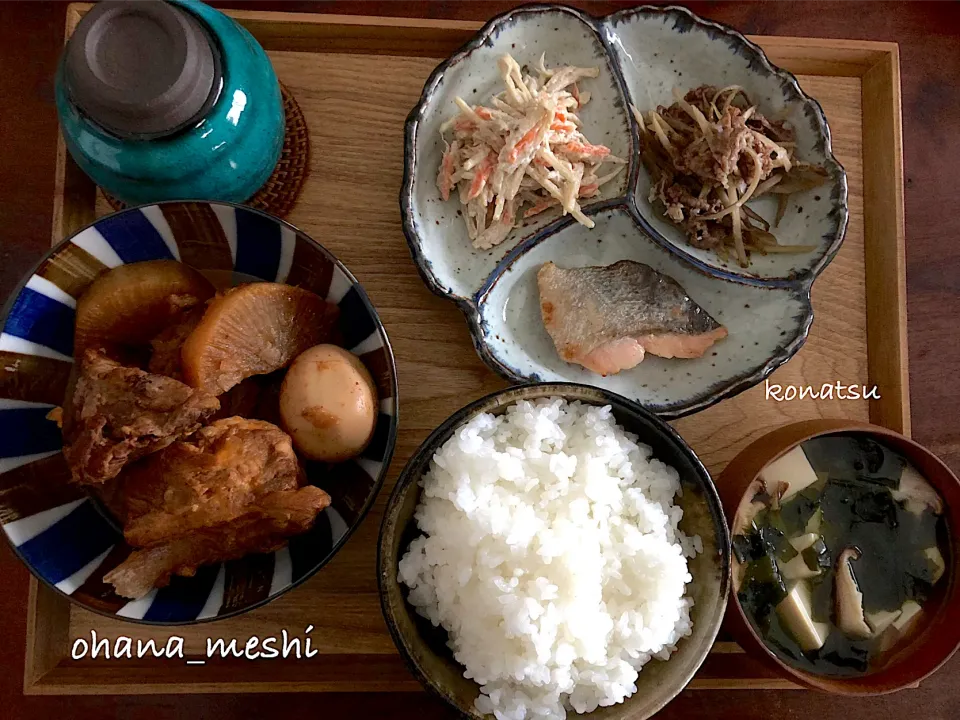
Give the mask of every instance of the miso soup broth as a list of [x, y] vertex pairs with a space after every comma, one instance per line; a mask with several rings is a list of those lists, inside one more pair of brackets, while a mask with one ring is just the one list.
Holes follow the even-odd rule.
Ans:
[[831, 675], [864, 675], [880, 664], [919, 627], [926, 603], [934, 596], [947, 568], [949, 544], [941, 497], [905, 458], [864, 434], [842, 434], [808, 440], [762, 470], [751, 504], [738, 513], [733, 542], [741, 607], [768, 647], [787, 663], [804, 670]]

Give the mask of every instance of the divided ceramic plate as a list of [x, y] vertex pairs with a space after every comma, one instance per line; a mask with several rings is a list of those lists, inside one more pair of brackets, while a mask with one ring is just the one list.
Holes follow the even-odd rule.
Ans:
[[[526, 6], [492, 19], [468, 44], [434, 71], [406, 124], [404, 184], [400, 194], [404, 231], [423, 279], [433, 292], [457, 302], [467, 318], [477, 351], [492, 369], [514, 381], [571, 381], [601, 386], [637, 401], [664, 416], [675, 417], [698, 410], [762, 381], [801, 347], [812, 322], [810, 285], [839, 249], [848, 218], [846, 174], [832, 155], [829, 130], [820, 105], [802, 93], [793, 75], [772, 65], [757, 46], [726, 26], [702, 20], [683, 8], [642, 7], [598, 19], [562, 5]], [[579, 113], [586, 138], [629, 160], [628, 170], [581, 207], [597, 224], [591, 231], [570, 218], [545, 213], [511, 232], [503, 243], [489, 251], [475, 250], [469, 241], [457, 198], [442, 201], [435, 182], [444, 147], [439, 126], [458, 112], [453, 98], [459, 96], [475, 106], [501, 89], [496, 59], [508, 52], [522, 65], [533, 64], [544, 52], [547, 65], [599, 66], [600, 76], [580, 83], [593, 97]], [[672, 88], [686, 91], [703, 84], [741, 85], [766, 116], [788, 121], [796, 131], [797, 157], [825, 168], [830, 178], [824, 186], [793, 195], [776, 235], [781, 244], [817, 245], [815, 252], [755, 256], [746, 270], [685, 244], [682, 232], [665, 220], [647, 198], [651, 181], [638, 159], [639, 133], [627, 106], [632, 103], [642, 110], [672, 103]], [[611, 264], [626, 259], [642, 262], [677, 280], [700, 306], [729, 329], [730, 335], [694, 361], [648, 357], [635, 368], [605, 378], [560, 360], [541, 319], [535, 271], [548, 260], [564, 268]], [[775, 202], [763, 198], [750, 206], [766, 218], [775, 215]]]

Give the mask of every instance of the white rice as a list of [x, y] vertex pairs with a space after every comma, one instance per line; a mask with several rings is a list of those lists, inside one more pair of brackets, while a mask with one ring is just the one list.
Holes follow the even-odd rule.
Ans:
[[482, 413], [463, 426], [439, 449], [422, 481], [423, 496], [415, 518], [424, 535], [414, 540], [399, 564], [399, 576], [419, 614], [447, 630], [454, 657], [482, 688], [475, 708], [501, 720], [564, 719], [568, 708], [580, 713], [621, 702], [636, 691], [637, 672], [650, 658], [668, 659], [679, 639], [691, 633], [691, 599], [683, 597], [690, 578], [686, 559], [703, 550], [698, 537], [686, 538], [677, 527], [683, 511], [672, 502], [681, 491], [677, 471], [652, 457], [651, 449], [618, 426], [609, 407], [600, 408], [555, 398], [515, 404], [499, 417]]

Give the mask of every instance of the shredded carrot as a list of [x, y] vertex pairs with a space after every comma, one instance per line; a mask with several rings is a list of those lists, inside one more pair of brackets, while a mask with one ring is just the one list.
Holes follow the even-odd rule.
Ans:
[[[453, 99], [460, 113], [440, 124], [440, 133], [448, 150], [442, 154], [436, 182], [441, 198], [456, 194], [461, 202], [467, 234], [475, 248], [488, 249], [505, 241], [518, 221], [557, 206], [587, 227], [593, 227], [595, 222], [584, 214], [577, 198], [595, 197], [601, 188], [625, 169], [627, 160], [615, 156], [607, 146], [592, 145], [584, 134], [584, 126], [597, 120], [578, 117], [576, 109], [589, 103], [589, 92], [575, 86], [580, 79], [598, 77], [601, 69], [567, 66], [548, 70], [542, 57], [533, 75], [527, 74], [511, 55], [503, 55], [496, 61], [504, 90], [491, 96], [485, 105], [475, 105], [458, 96]], [[607, 162], [616, 166], [610, 173], [600, 170]]]
[[528, 218], [534, 216], [543, 212], [551, 207], [556, 206], [559, 204], [554, 198], [548, 198], [537, 203], [523, 213], [524, 218]]
[[471, 184], [467, 197], [468, 201], [474, 199], [482, 192], [486, 182], [492, 173], [496, 164], [496, 154], [490, 153], [477, 169]]
[[538, 126], [536, 125], [525, 133], [512, 149], [508, 155], [508, 161], [512, 163], [516, 162], [521, 152], [533, 142], [537, 134]]
[[453, 187], [454, 156], [456, 149], [455, 145], [447, 149], [442, 160], [439, 187], [443, 200], [449, 199], [450, 193]]
[[560, 150], [567, 153], [577, 153], [602, 158], [610, 154], [610, 150], [607, 146], [587, 144], [576, 142], [568, 142], [560, 147]]

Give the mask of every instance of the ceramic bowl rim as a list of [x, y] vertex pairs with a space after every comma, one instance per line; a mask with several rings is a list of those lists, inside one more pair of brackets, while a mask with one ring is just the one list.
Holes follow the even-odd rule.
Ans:
[[[718, 539], [720, 558], [719, 590], [717, 603], [708, 633], [703, 639], [698, 652], [699, 656], [680, 686], [668, 692], [651, 714], [656, 714], [686, 688], [709, 655], [719, 633], [729, 603], [732, 556], [730, 529], [716, 484], [701, 460], [680, 434], [661, 417], [631, 399], [604, 388], [574, 382], [530, 382], [491, 392], [457, 410], [437, 426], [421, 443], [402, 469], [387, 501], [377, 541], [377, 580], [381, 611], [392, 640], [405, 666], [428, 691], [464, 718], [474, 719], [467, 715], [436, 685], [431, 677], [416, 662], [390, 611], [387, 583], [386, 548], [396, 533], [403, 533], [404, 528], [397, 527], [393, 513], [407, 489], [419, 481], [413, 470], [426, 464], [439, 447], [459, 427], [476, 414], [515, 404], [521, 398], [499, 403], [501, 398], [533, 389], [543, 391], [535, 397], [559, 397], [595, 405], [607, 404], [626, 414], [648, 422], [663, 439], [669, 442], [691, 463], [709, 509], [713, 527]], [[568, 397], [572, 389], [594, 399]]]
[[205, 624], [236, 617], [265, 606], [306, 582], [331, 561], [363, 522], [379, 495], [393, 459], [400, 422], [397, 367], [393, 349], [386, 329], [377, 311], [363, 287], [349, 269], [330, 251], [308, 234], [288, 221], [258, 209], [227, 201], [186, 199], [182, 200], [166, 200], [131, 206], [95, 219], [71, 233], [46, 251], [40, 259], [34, 263], [14, 288], [0, 309], [0, 328], [4, 327], [14, 304], [33, 275], [46, 263], [82, 232], [95, 227], [102, 221], [122, 214], [139, 211], [146, 207], [170, 205], [221, 205], [257, 214], [288, 228], [314, 246], [342, 272], [355, 288], [383, 341], [388, 361], [394, 402], [394, 412], [379, 475], [375, 480], [368, 500], [360, 510], [356, 520], [331, 548], [322, 561], [310, 569], [300, 578], [279, 592], [249, 605], [221, 615], [186, 621], [159, 621], [125, 617], [92, 606], [64, 592], [37, 573], [31, 564], [26, 560], [0, 526], [0, 534], [17, 558], [39, 583], [79, 607], [101, 616], [143, 626], [174, 627]]

